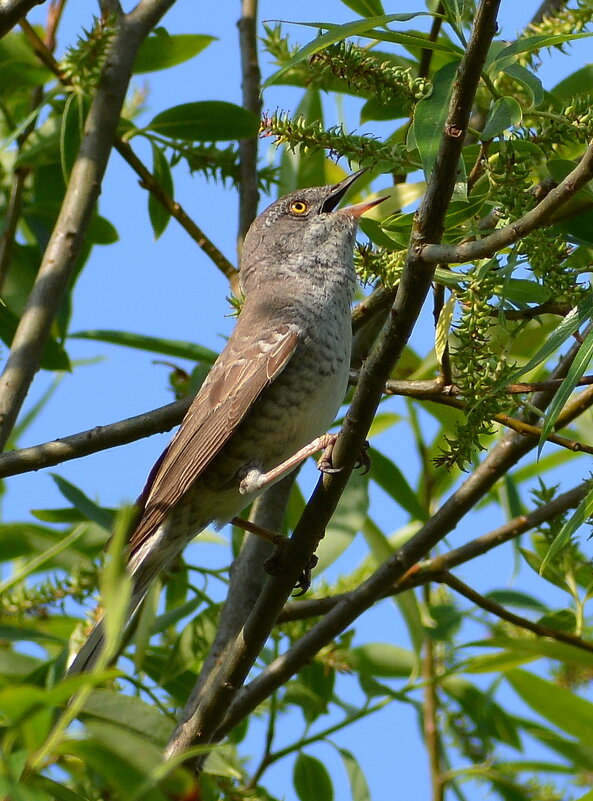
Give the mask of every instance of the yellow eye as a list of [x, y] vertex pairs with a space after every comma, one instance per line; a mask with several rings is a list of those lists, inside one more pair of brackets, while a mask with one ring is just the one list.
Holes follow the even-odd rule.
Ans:
[[290, 205], [289, 209], [292, 214], [297, 216], [301, 216], [307, 213], [309, 209], [309, 205], [303, 201], [293, 201]]

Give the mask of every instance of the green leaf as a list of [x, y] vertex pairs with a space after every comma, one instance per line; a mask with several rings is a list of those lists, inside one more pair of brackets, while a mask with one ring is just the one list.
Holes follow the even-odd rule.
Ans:
[[485, 597], [505, 606], [511, 606], [528, 609], [541, 612], [547, 612], [547, 607], [537, 599], [526, 593], [514, 590], [493, 590], [485, 593]]
[[152, 33], [141, 45], [135, 60], [132, 72], [138, 74], [165, 69], [184, 62], [194, 57], [215, 41], [217, 37], [201, 34], [183, 34], [171, 35], [164, 28], [160, 27], [155, 29]]
[[496, 703], [489, 693], [485, 693], [466, 679], [452, 675], [442, 680], [441, 685], [448, 695], [454, 698], [472, 721], [474, 722], [478, 736], [493, 738], [519, 750], [521, 746], [516, 724], [513, 720], [500, 705]]
[[584, 38], [588, 38], [593, 34], [587, 33], [580, 34], [546, 34], [529, 37], [522, 37], [500, 51], [490, 66], [489, 72], [494, 75], [497, 70], [504, 69], [508, 64], [513, 63], [520, 54], [531, 52], [556, 45], [560, 45], [573, 40]]
[[140, 698], [126, 695], [106, 689], [98, 689], [93, 692], [85, 703], [81, 713], [84, 718], [92, 717], [118, 724], [118, 725], [139, 733], [159, 746], [165, 746], [173, 729], [173, 723], [156, 708]]
[[[385, 26], [391, 22], [406, 22], [417, 16], [425, 16], [428, 12], [419, 12], [408, 14], [396, 14], [368, 17], [337, 25], [332, 23], [316, 22], [311, 23], [297, 22], [290, 22], [286, 24], [296, 24], [328, 31], [322, 34], [295, 53], [282, 68], [267, 79], [261, 89], [266, 89], [271, 85], [278, 82], [280, 78], [298, 64], [331, 45], [344, 40], [351, 36], [372, 34], [372, 38], [384, 39], [388, 41], [395, 41], [391, 36], [373, 29]], [[417, 46], [432, 49], [449, 50], [449, 48], [420, 36], [404, 34], [391, 34], [398, 37], [398, 42], [403, 44], [402, 38]]]
[[406, 678], [410, 676], [416, 667], [416, 660], [412, 651], [386, 643], [369, 643], [364, 645], [355, 647], [348, 652], [347, 659], [349, 665], [352, 670], [365, 675], [397, 678], [402, 677]]
[[457, 300], [455, 295], [452, 293], [442, 307], [439, 315], [435, 332], [435, 354], [438, 362], [441, 364], [448, 345], [450, 331]]
[[[41, 367], [46, 370], [55, 371], [70, 371], [71, 367], [68, 355], [62, 346], [54, 337], [48, 337], [42, 352], [41, 363]], [[19, 322], [18, 318], [5, 306], [0, 303], [0, 339], [10, 347]]]
[[412, 519], [425, 522], [428, 518], [428, 514], [419, 501], [416, 494], [400, 469], [395, 463], [378, 450], [371, 448], [369, 452], [371, 464], [370, 478], [378, 484], [400, 506], [408, 512]]
[[60, 159], [65, 184], [69, 180], [72, 168], [77, 158], [81, 143], [86, 115], [84, 99], [80, 94], [73, 92], [67, 97], [61, 122], [60, 135]]
[[385, 13], [381, 0], [341, 0], [343, 4], [362, 17], [368, 17], [384, 15]]
[[481, 141], [487, 141], [492, 139], [506, 130], [521, 123], [522, 119], [522, 108], [514, 97], [506, 96], [498, 99], [494, 102], [491, 108], [483, 130], [480, 134]]
[[[153, 167], [153, 175], [162, 188], [172, 197], [174, 193], [173, 181], [169, 163], [161, 147], [152, 141]], [[169, 211], [155, 196], [151, 191], [148, 195], [148, 208], [150, 221], [153, 229], [155, 240], [159, 238], [166, 228], [170, 219], [171, 215]]]
[[48, 792], [49, 796], [56, 801], [88, 801], [88, 797], [80, 794], [59, 783], [48, 777], [40, 774], [31, 778], [35, 786]]
[[142, 801], [166, 801], [166, 795], [155, 789], [144, 789], [146, 785], [147, 775], [129, 761], [121, 756], [117, 740], [112, 740], [110, 747], [96, 739], [76, 740], [70, 739], [65, 741], [56, 749], [57, 753], [77, 758], [88, 768], [90, 768], [103, 778], [115, 792], [118, 799], [125, 801], [138, 798], [137, 792], [142, 791]]
[[187, 359], [211, 365], [218, 356], [216, 352], [196, 344], [181, 341], [155, 337], [127, 332], [108, 330], [87, 330], [68, 335], [70, 338], [100, 341], [164, 355]]
[[541, 574], [550, 563], [551, 563], [556, 555], [569, 541], [579, 528], [589, 520], [593, 514], [593, 487], [580, 502], [575, 511], [562, 527], [551, 544], [541, 565], [540, 570]]
[[300, 752], [296, 759], [293, 774], [293, 782], [300, 801], [333, 801], [333, 788], [330, 776], [322, 762], [315, 758]]
[[511, 376], [504, 379], [504, 383], [512, 383], [517, 381], [519, 377], [529, 372], [537, 366], [547, 360], [565, 341], [575, 333], [583, 322], [593, 316], [593, 297], [589, 297], [571, 310], [545, 341], [541, 348], [526, 364], [519, 368]]
[[593, 89], [593, 64], [588, 64], [565, 78], [556, 85], [551, 91], [552, 95], [560, 100], [567, 101], [576, 96], [590, 93]]
[[523, 701], [537, 713], [556, 726], [574, 737], [586, 743], [590, 741], [591, 732], [593, 728], [593, 704], [570, 690], [566, 689], [555, 682], [548, 681], [535, 674], [520, 670], [513, 670], [506, 674], [506, 679]]
[[113, 526], [113, 534], [109, 542], [106, 561], [100, 575], [99, 583], [104, 612], [102, 623], [105, 640], [105, 644], [94, 670], [101, 670], [117, 652], [122, 641], [129, 613], [129, 605], [132, 595], [132, 580], [126, 568], [126, 549], [130, 528], [136, 515], [136, 510], [132, 507], [123, 507], [118, 513]]
[[506, 66], [503, 70], [504, 73], [522, 85], [529, 95], [531, 99], [530, 108], [540, 105], [544, 100], [545, 96], [543, 86], [540, 80], [535, 74], [519, 64], [514, 63]]
[[337, 748], [342, 760], [348, 777], [352, 801], [371, 801], [371, 797], [370, 792], [366, 778], [357, 760], [351, 752], [342, 748]]
[[369, 501], [368, 494], [368, 476], [354, 473], [350, 479], [348, 485], [339, 502], [330, 522], [327, 527], [325, 536], [322, 540], [316, 552], [319, 560], [317, 570], [321, 572], [341, 555], [352, 542], [354, 538], [362, 529], [367, 513]]
[[174, 106], [155, 116], [146, 128], [171, 139], [187, 141], [206, 141], [237, 140], [256, 137], [259, 127], [259, 118], [252, 112], [237, 105], [223, 101], [201, 101]]
[[543, 421], [542, 430], [538, 446], [538, 453], [540, 452], [546, 440], [574, 389], [586, 370], [593, 356], [593, 330], [587, 334], [578, 351], [576, 356], [571, 365], [566, 376], [554, 396], [547, 410]]
[[504, 284], [502, 298], [508, 300], [521, 304], [535, 303], [540, 304], [550, 299], [551, 295], [549, 288], [540, 284], [533, 280], [525, 279], [509, 278]]
[[56, 474], [51, 473], [52, 477], [62, 495], [73, 504], [73, 506], [81, 512], [87, 520], [94, 522], [108, 531], [112, 528], [114, 517], [113, 511], [99, 506], [74, 485], [65, 479]]
[[445, 123], [449, 112], [449, 106], [459, 62], [453, 61], [446, 64], [434, 75], [432, 92], [418, 102], [414, 114], [414, 121], [413, 126], [415, 140], [421, 157], [426, 182], [430, 178], [443, 135]]

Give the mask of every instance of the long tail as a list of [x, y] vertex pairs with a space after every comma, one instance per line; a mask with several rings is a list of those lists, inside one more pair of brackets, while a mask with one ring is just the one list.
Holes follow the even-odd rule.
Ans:
[[[94, 627], [68, 669], [67, 676], [75, 675], [84, 672], [89, 672], [95, 665], [104, 647], [104, 628], [102, 617]], [[125, 619], [125, 628], [128, 633], [132, 622], [144, 600], [151, 584], [160, 571], [154, 563], [149, 570], [139, 570], [135, 575], [135, 581], [132, 596]], [[123, 642], [127, 641], [128, 636], [124, 635]]]

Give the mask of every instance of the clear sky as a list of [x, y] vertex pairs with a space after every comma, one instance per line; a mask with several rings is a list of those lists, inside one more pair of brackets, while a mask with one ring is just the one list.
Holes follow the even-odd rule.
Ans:
[[[228, 284], [173, 219], [164, 235], [155, 243], [148, 221], [147, 196], [128, 167], [114, 151], [101, 195], [100, 210], [119, 230], [120, 240], [116, 245], [95, 248], [75, 291], [72, 331], [97, 328], [117, 329], [194, 342], [219, 350], [233, 325], [226, 299]], [[154, 364], [150, 354], [97, 343], [72, 340], [67, 346], [72, 360], [104, 358], [65, 377], [49, 406], [18, 444], [34, 444], [140, 413], [173, 400], [167, 386], [167, 368]], [[236, 21], [240, 2], [191, 3], [179, 0], [162, 23], [172, 33], [206, 33], [219, 38], [197, 58], [174, 69], [138, 77], [134, 85], [147, 88], [145, 120], [174, 104], [205, 99], [220, 99], [241, 103]], [[152, 463], [171, 436], [166, 434], [42, 471], [10, 479], [3, 505], [6, 520], [30, 520], [29, 509], [66, 505], [47, 472], [57, 472], [82, 488], [86, 493], [106, 506], [132, 501], [140, 490]], [[421, 746], [409, 733], [417, 731], [414, 712], [400, 703], [335, 739], [360, 755], [361, 760], [375, 800], [393, 797], [414, 801], [427, 798], [427, 773]], [[182, 165], [175, 172], [177, 199], [230, 260], [235, 263], [236, 193], [198, 176], [190, 177]], [[260, 19], [345, 22], [357, 16], [339, 0], [301, 0], [297, 3], [262, 0]], [[360, 641], [382, 639], [392, 627], [394, 643], [402, 633], [389, 601], [367, 614], [359, 628]], [[503, 0], [499, 27], [510, 39], [524, 26], [539, 5], [539, 0]], [[74, 39], [81, 26], [89, 28], [96, 10], [96, 0], [71, 1], [59, 39], [59, 49]], [[567, 57], [555, 56], [553, 69], [544, 57], [540, 77], [549, 88], [586, 60], [588, 43], [576, 43]], [[266, 91], [264, 109], [295, 109], [299, 92], [281, 87]], [[377, 494], [375, 516], [393, 531], [405, 521], [395, 508]], [[287, 778], [284, 762], [271, 770], [271, 791], [292, 801], [294, 793]], [[345, 102], [346, 128], [360, 132], [376, 129], [359, 125], [356, 101]], [[425, 4], [417, 0], [402, 3], [383, 0], [386, 13], [422, 10]], [[315, 35], [312, 28], [290, 26], [296, 41], [304, 43]], [[203, 545], [209, 559], [225, 562], [226, 554], [217, 546]], [[41, 374], [30, 396], [31, 403], [47, 385], [48, 376]], [[132, 144], [149, 164], [149, 149], [137, 138]], [[338, 762], [329, 746], [318, 756], [332, 766]], [[267, 141], [261, 143], [261, 158], [274, 158]], [[386, 757], [385, 733], [392, 739], [393, 760]], [[262, 54], [263, 77], [270, 74], [269, 56]], [[335, 122], [337, 112], [329, 100], [326, 119]], [[31, 14], [31, 19], [43, 20], [45, 11], [42, 5]], [[502, 587], [510, 577], [511, 565], [506, 566], [500, 582]], [[431, 331], [417, 333], [424, 348]], [[415, 26], [426, 29], [428, 18], [419, 18]], [[269, 200], [262, 197], [262, 209]]]

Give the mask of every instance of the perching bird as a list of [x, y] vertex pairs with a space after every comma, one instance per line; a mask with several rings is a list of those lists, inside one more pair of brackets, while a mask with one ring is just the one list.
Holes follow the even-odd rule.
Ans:
[[[283, 463], [330, 428], [347, 389], [351, 344], [351, 305], [355, 287], [353, 252], [358, 218], [383, 198], [336, 210], [339, 203], [362, 170], [335, 185], [297, 190], [275, 201], [254, 221], [245, 238], [239, 277], [245, 301], [233, 332], [198, 393], [172, 441], [152, 471], [143, 495], [144, 504], [128, 545], [128, 567], [133, 583], [129, 615], [134, 615], [155, 577], [176, 558], [187, 543], [209, 524], [222, 525], [240, 513], [261, 491], [295, 467], [295, 461], [285, 468]], [[69, 670], [70, 674], [90, 669], [99, 654], [103, 643], [102, 623], [97, 623]]]

